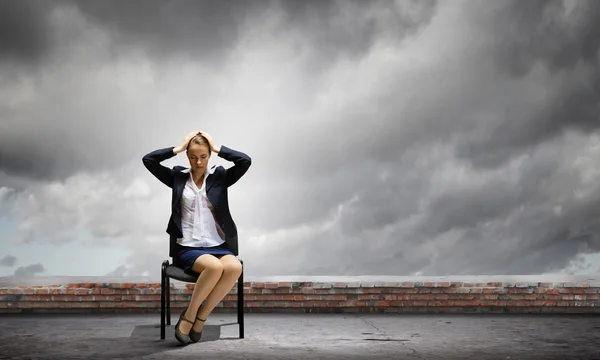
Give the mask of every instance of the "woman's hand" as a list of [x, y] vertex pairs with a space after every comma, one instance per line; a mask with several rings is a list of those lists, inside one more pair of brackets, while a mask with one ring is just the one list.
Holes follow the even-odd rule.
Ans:
[[203, 131], [200, 131], [199, 134], [203, 136], [209, 142], [209, 146], [212, 152], [219, 153], [220, 149], [220, 147], [217, 147], [217, 146], [212, 136], [207, 133]]
[[180, 146], [174, 148], [173, 150], [174, 154], [177, 154], [186, 150], [188, 145], [192, 138], [201, 133], [197, 131], [189, 133], [185, 136]]

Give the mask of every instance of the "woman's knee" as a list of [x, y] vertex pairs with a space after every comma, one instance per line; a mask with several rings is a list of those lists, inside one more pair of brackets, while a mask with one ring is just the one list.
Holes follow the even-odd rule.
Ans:
[[238, 259], [235, 256], [229, 255], [222, 258], [221, 262], [223, 266], [223, 272], [229, 274], [237, 274], [237, 275], [241, 274], [242, 270], [242, 265]]
[[199, 273], [204, 272], [216, 273], [221, 274], [224, 270], [224, 266], [219, 260], [219, 259], [212, 255], [207, 254], [199, 257], [196, 260], [193, 267], [193, 270]]

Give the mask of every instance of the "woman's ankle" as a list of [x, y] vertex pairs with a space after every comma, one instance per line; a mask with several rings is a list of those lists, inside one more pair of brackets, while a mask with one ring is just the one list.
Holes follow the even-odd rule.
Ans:
[[186, 319], [191, 320], [196, 318], [196, 313], [192, 311], [190, 307], [188, 307], [184, 315]]

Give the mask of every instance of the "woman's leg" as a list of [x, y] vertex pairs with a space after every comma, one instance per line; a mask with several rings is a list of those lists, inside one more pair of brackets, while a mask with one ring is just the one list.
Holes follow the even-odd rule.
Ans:
[[[222, 275], [204, 302], [198, 310], [197, 317], [201, 319], [206, 319], [216, 306], [231, 290], [242, 272], [242, 266], [239, 260], [233, 255], [225, 255], [220, 260], [223, 270]], [[200, 332], [204, 326], [204, 322], [196, 320], [193, 327], [195, 331]]]
[[[185, 316], [189, 320], [193, 322], [195, 320], [198, 309], [202, 303], [213, 289], [218, 282], [224, 270], [224, 267], [221, 261], [215, 256], [209, 254], [205, 254], [198, 257], [193, 265], [192, 270], [195, 272], [200, 274], [195, 285]], [[192, 327], [191, 323], [185, 322], [181, 322], [180, 326], [180, 330], [182, 333], [187, 335]]]

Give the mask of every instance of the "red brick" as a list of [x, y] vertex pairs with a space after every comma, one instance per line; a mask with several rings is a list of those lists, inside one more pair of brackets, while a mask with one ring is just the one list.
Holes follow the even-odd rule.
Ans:
[[362, 292], [365, 294], [380, 294], [384, 292], [384, 289], [380, 288], [362, 288]]
[[533, 289], [530, 290], [529, 288], [508, 288], [508, 293], [511, 294], [524, 294], [533, 292]]
[[390, 289], [390, 293], [399, 294], [415, 294], [419, 292], [418, 289], [412, 288], [393, 288], [395, 289]]

